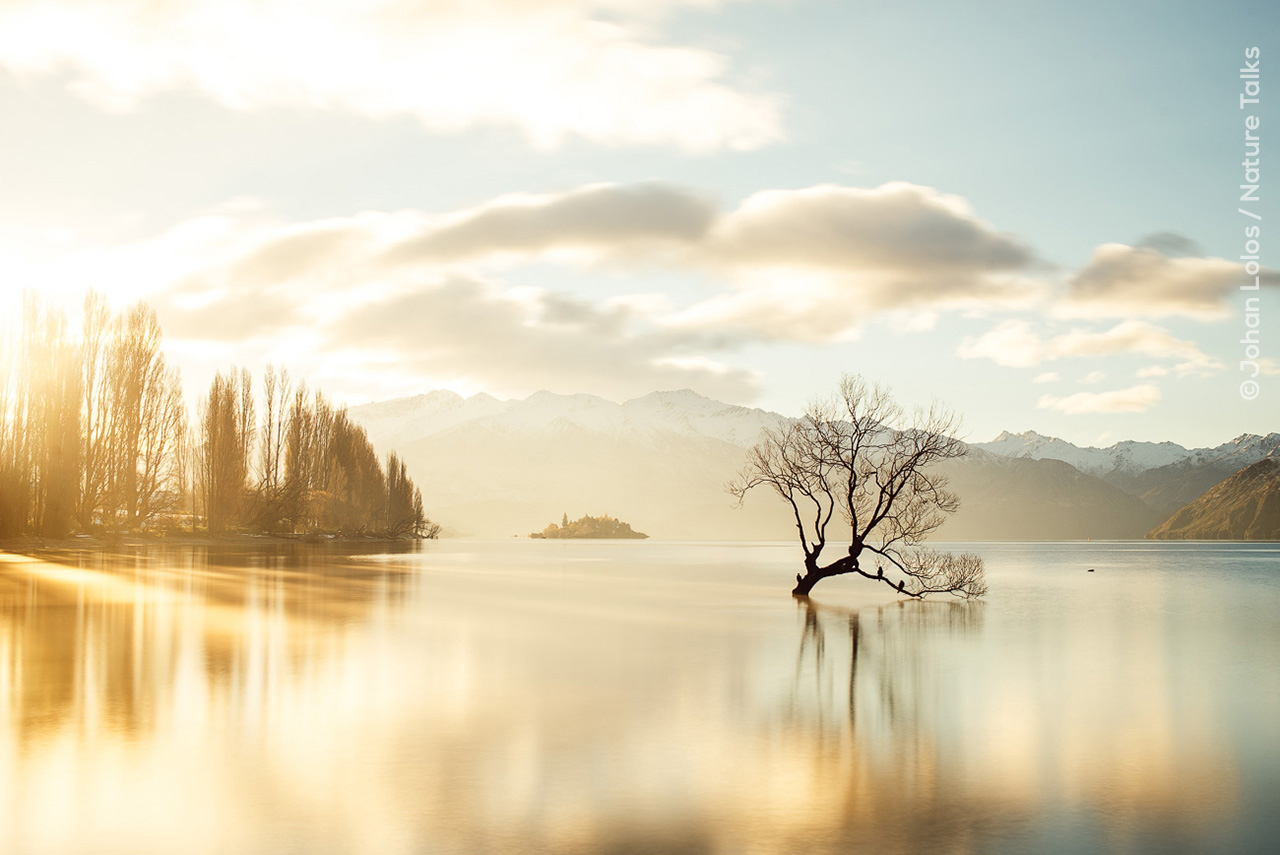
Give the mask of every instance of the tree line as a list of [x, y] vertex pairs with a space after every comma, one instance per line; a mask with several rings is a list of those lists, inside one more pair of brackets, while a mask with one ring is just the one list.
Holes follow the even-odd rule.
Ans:
[[290, 379], [287, 370], [266, 367], [258, 393], [247, 369], [218, 372], [192, 418], [184, 402], [179, 372], [164, 358], [161, 329], [153, 309], [142, 302], [114, 314], [101, 294], [88, 293], [77, 326], [34, 294], [25, 295], [20, 321], [0, 339], [0, 538], [27, 535], [57, 537], [76, 532], [184, 531], [362, 535], [435, 538], [440, 528], [426, 517], [421, 496], [401, 459], [391, 453], [384, 469], [363, 428], [351, 421], [345, 409]]

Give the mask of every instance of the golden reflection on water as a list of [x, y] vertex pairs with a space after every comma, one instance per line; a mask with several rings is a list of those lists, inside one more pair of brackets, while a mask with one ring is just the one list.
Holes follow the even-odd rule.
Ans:
[[1016, 851], [1060, 833], [1134, 848], [1151, 827], [1194, 836], [1230, 818], [1238, 797], [1237, 770], [1213, 703], [1172, 685], [1159, 637], [1118, 626], [1066, 652], [1024, 629], [1018, 649], [987, 627], [989, 605], [910, 602], [839, 607], [778, 597], [774, 580], [694, 557], [646, 567], [630, 552], [555, 551], [478, 554], [457, 547], [434, 554], [374, 557], [308, 550], [247, 553], [190, 549], [0, 557], [0, 852], [199, 852], [943, 852]]

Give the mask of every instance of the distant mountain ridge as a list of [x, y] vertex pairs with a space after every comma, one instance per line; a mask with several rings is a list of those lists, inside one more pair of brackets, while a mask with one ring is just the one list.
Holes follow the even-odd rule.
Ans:
[[1212, 488], [1149, 533], [1147, 537], [1155, 539], [1207, 540], [1280, 540], [1280, 462], [1267, 458], [1251, 464]]
[[1081, 471], [1095, 475], [1145, 502], [1161, 520], [1199, 497], [1208, 489], [1238, 471], [1263, 459], [1280, 457], [1280, 432], [1263, 435], [1243, 434], [1216, 447], [1188, 449], [1171, 442], [1158, 443], [1123, 441], [1106, 448], [1079, 447], [1060, 439], [1030, 431], [1020, 434], [1002, 432], [992, 443], [974, 443], [972, 447], [1011, 458], [1054, 459], [1069, 463]]
[[560, 395], [543, 390], [521, 400], [500, 400], [482, 392], [467, 398], [447, 390], [355, 407], [350, 412], [372, 435], [388, 442], [412, 442], [469, 423], [489, 430], [549, 430], [557, 424], [612, 434], [643, 434], [655, 431], [710, 437], [749, 449], [757, 440], [762, 430], [788, 421], [786, 417], [759, 409], [721, 403], [687, 390], [656, 392], [618, 404], [589, 394]]
[[[723, 486], [739, 472], [748, 451], [764, 430], [791, 421], [778, 413], [718, 402], [687, 390], [657, 392], [617, 404], [588, 394], [562, 395], [541, 391], [521, 400], [502, 400], [483, 393], [465, 398], [447, 390], [355, 407], [350, 412], [381, 451], [398, 450], [423, 490], [431, 513], [459, 533], [492, 536], [523, 534], [562, 514], [615, 514], [664, 539], [792, 539], [795, 524], [776, 497], [752, 494], [744, 507], [736, 510]], [[1137, 538], [1219, 481], [1253, 462], [1280, 454], [1280, 434], [1244, 435], [1214, 448], [1188, 449], [1174, 443], [1120, 442], [1106, 449], [1084, 447], [1030, 431], [1020, 434], [1005, 432], [989, 443], [972, 443], [970, 456], [947, 466], [962, 503], [961, 509], [937, 534], [938, 539], [979, 540]]]
[[1017, 434], [1004, 431], [991, 442], [970, 444], [975, 448], [1008, 457], [1048, 458], [1064, 461], [1089, 474], [1104, 475], [1116, 472], [1137, 473], [1177, 464], [1201, 465], [1230, 459], [1237, 469], [1272, 455], [1280, 448], [1280, 433], [1271, 433], [1265, 436], [1243, 434], [1216, 447], [1189, 449], [1172, 442], [1149, 442], [1123, 441], [1106, 448], [1080, 447], [1059, 438], [1042, 435], [1032, 431]]
[[753, 498], [736, 511], [723, 485], [734, 476], [763, 430], [787, 421], [777, 413], [716, 402], [688, 390], [657, 392], [619, 404], [591, 395], [560, 395], [541, 391], [521, 400], [502, 401], [484, 394], [464, 398], [451, 392], [438, 392], [352, 408], [350, 412], [381, 450], [397, 449], [422, 487], [429, 509], [453, 529], [467, 535], [506, 536], [534, 531], [566, 510], [572, 515], [609, 513], [630, 521], [653, 536], [667, 539], [764, 538], [789, 537], [794, 530], [765, 497]]

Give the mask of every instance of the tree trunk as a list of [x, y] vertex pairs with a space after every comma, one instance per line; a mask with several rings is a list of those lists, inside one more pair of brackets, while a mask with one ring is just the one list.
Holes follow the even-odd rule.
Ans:
[[857, 572], [861, 572], [856, 554], [840, 558], [826, 567], [818, 567], [815, 561], [806, 561], [806, 571], [804, 576], [797, 574], [797, 583], [792, 592], [793, 596], [808, 596], [813, 587], [820, 581], [827, 577]]
[[816, 570], [810, 572], [803, 576], [797, 575], [797, 583], [792, 592], [793, 596], [802, 596], [807, 597], [814, 586], [824, 577], [821, 572]]

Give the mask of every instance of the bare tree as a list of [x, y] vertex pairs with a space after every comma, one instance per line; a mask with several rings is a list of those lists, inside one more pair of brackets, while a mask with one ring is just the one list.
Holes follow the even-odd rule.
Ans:
[[60, 310], [47, 307], [36, 293], [26, 294], [21, 319], [0, 318], [0, 537], [64, 535], [76, 524], [85, 531], [101, 524], [121, 531], [145, 528], [162, 516], [174, 524], [187, 512], [194, 532], [202, 512], [207, 530], [218, 534], [234, 528], [273, 532], [434, 537], [440, 529], [425, 516], [422, 499], [403, 462], [393, 458], [386, 474], [364, 429], [322, 395], [291, 384], [287, 371], [268, 366], [264, 375], [261, 427], [250, 373], [240, 368], [217, 374], [201, 403], [195, 425], [189, 422], [178, 372], [168, 365], [161, 349], [162, 333], [154, 310], [140, 302], [118, 317], [103, 298], [91, 292], [86, 298], [78, 338]]
[[251, 397], [247, 397], [244, 387], [248, 374], [232, 370], [225, 375], [220, 372], [216, 374], [205, 400], [200, 405], [199, 473], [208, 530], [212, 533], [222, 533], [237, 520], [241, 512], [248, 485], [248, 451], [252, 444], [252, 416]]
[[80, 492], [77, 513], [81, 529], [88, 532], [95, 520], [95, 516], [104, 502], [108, 486], [111, 463], [111, 409], [114, 387], [109, 361], [112, 357], [111, 338], [116, 323], [104, 296], [91, 290], [86, 294], [83, 305], [81, 353], [82, 426]]
[[23, 492], [28, 497], [30, 526], [33, 534], [60, 536], [70, 530], [77, 504], [79, 478], [80, 394], [79, 347], [68, 331], [65, 316], [62, 312], [45, 306], [36, 294], [29, 292], [24, 295], [24, 322], [21, 363], [24, 369], [23, 401], [25, 461], [26, 474]]
[[[987, 591], [982, 560], [974, 554], [956, 555], [918, 547], [958, 506], [958, 498], [948, 490], [946, 477], [929, 469], [931, 463], [962, 457], [968, 449], [956, 436], [960, 419], [938, 404], [908, 417], [886, 388], [846, 374], [834, 399], [813, 404], [801, 419], [768, 431], [750, 453], [742, 474], [727, 486], [740, 503], [754, 487], [768, 486], [790, 505], [804, 555], [804, 574], [798, 574], [793, 594], [805, 596], [823, 578], [851, 573], [880, 581], [913, 598], [944, 592], [966, 598], [982, 597]], [[847, 534], [849, 544], [843, 555], [824, 566], [819, 562], [830, 537]]]
[[186, 432], [186, 409], [183, 401], [180, 375], [176, 368], [166, 368], [162, 357], [147, 378], [139, 438], [136, 487], [137, 491], [136, 509], [132, 523], [135, 528], [162, 511], [173, 513], [178, 511], [181, 497], [182, 467], [181, 448]]

